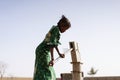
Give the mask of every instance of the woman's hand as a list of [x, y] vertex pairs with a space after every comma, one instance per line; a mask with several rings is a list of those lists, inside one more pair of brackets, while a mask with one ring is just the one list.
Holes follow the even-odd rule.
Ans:
[[63, 58], [66, 56], [63, 54], [59, 54], [60, 57]]
[[54, 64], [54, 60], [52, 60], [49, 62], [49, 66], [53, 66]]
[[57, 51], [60, 57], [63, 58], [65, 57], [65, 54], [61, 54], [59, 51], [58, 46], [55, 47], [55, 48]]

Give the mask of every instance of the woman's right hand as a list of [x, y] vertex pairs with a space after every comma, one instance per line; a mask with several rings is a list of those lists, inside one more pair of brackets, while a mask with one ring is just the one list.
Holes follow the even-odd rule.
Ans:
[[49, 62], [49, 66], [53, 66], [54, 64], [54, 60], [52, 60]]

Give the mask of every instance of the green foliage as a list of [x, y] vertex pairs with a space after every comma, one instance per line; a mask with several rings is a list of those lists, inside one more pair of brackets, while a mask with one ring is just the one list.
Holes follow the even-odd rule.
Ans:
[[96, 74], [98, 70], [96, 70], [92, 67], [88, 73], [88, 75], [95, 75]]

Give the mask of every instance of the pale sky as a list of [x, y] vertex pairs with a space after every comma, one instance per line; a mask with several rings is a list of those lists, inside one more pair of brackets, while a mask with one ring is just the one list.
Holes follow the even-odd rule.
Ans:
[[[120, 4], [120, 0], [0, 0], [0, 61], [1, 61], [5, 62], [8, 66], [6, 70], [6, 76], [11, 76], [29, 77], [33, 77], [34, 64], [35, 56], [35, 49], [44, 38], [45, 35], [53, 25], [56, 25], [60, 18], [63, 13], [70, 21], [72, 26], [69, 30], [62, 34], [61, 33], [61, 37], [60, 42], [63, 44], [59, 46], [61, 52], [63, 52], [65, 48], [69, 48], [69, 43], [70, 41], [74, 41], [78, 43], [79, 44], [80, 56], [83, 63], [82, 67], [82, 71], [83, 71], [85, 76], [89, 76], [87, 74], [91, 67], [98, 69], [98, 74], [97, 72], [96, 76], [120, 76], [120, 62], [119, 64], [120, 58]], [[70, 62], [71, 62], [71, 57], [69, 52], [64, 59], [59, 60], [54, 66], [54, 67], [57, 77], [60, 77], [60, 73], [70, 73], [72, 70]], [[58, 56], [55, 51], [55, 57], [57, 57]]]

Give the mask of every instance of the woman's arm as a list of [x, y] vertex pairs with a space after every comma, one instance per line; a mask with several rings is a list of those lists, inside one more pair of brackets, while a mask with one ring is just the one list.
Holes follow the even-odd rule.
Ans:
[[54, 60], [54, 56], [53, 51], [54, 53], [54, 47], [51, 47], [50, 50], [51, 56], [51, 60]]
[[65, 55], [60, 53], [59, 48], [58, 50], [58, 46], [55, 46], [55, 48], [60, 57], [63, 58], [65, 57]]
[[51, 59], [49, 63], [49, 66], [53, 66], [54, 64], [54, 56], [53, 51], [54, 53], [54, 47], [51, 47], [50, 50], [51, 55]]
[[58, 47], [59, 46], [55, 46], [55, 48], [58, 54], [60, 55], [60, 53]]
[[50, 66], [53, 66], [54, 64], [54, 48], [55, 48], [60, 57], [63, 58], [65, 57], [65, 55], [60, 53], [58, 47], [56, 45], [55, 47], [51, 47], [50, 49], [51, 57], [51, 61], [49, 63]]

